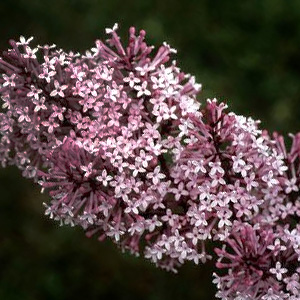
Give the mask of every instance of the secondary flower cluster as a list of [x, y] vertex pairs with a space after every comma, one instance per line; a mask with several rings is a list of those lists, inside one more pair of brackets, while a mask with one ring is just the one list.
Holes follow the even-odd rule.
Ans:
[[290, 151], [286, 150], [283, 137], [274, 133], [274, 150], [281, 154], [284, 159], [287, 168], [278, 182], [269, 193], [267, 205], [254, 219], [246, 223], [237, 222], [222, 248], [214, 250], [219, 257], [216, 266], [222, 269], [227, 269], [227, 274], [221, 277], [214, 273], [215, 281], [219, 289], [218, 297], [224, 299], [260, 299], [265, 300], [300, 299], [300, 281], [299, 277], [300, 271], [300, 228], [299, 224], [300, 212], [299, 182], [300, 172], [300, 135], [291, 136], [293, 141]]
[[18, 42], [10, 41], [11, 47], [0, 59], [0, 89], [4, 112], [0, 114], [0, 159], [3, 166], [16, 164], [22, 171], [24, 176], [32, 179], [49, 192], [51, 201], [45, 205], [47, 215], [62, 225], [81, 226], [88, 236], [96, 235], [101, 239], [109, 237], [120, 246], [138, 255], [142, 253], [160, 267], [173, 271], [186, 261], [204, 262], [215, 255], [206, 250], [208, 241], [222, 243], [223, 247], [214, 251], [218, 257], [216, 267], [228, 270], [222, 275], [214, 274], [219, 291], [216, 296], [223, 299], [300, 299], [299, 263], [300, 251], [300, 228], [297, 224], [300, 216], [299, 186], [300, 135], [292, 136], [293, 142], [290, 152], [286, 150], [282, 137], [275, 133], [272, 138], [264, 131], [259, 130], [257, 121], [228, 112], [225, 104], [209, 99], [202, 109], [196, 99], [201, 87], [192, 76], [183, 73], [169, 57], [176, 51], [165, 43], [152, 55], [153, 48], [145, 43], [143, 30], [136, 34], [135, 29], [130, 27], [128, 46], [121, 45], [116, 26], [105, 31], [111, 36], [106, 42], [96, 41], [96, 46], [84, 54], [68, 53], [48, 45], [31, 48], [31, 38], [27, 40], [22, 36]]

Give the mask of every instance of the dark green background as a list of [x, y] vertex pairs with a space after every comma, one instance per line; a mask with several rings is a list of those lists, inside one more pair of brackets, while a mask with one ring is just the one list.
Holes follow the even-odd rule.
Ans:
[[[300, 17], [300, 2], [284, 0], [236, 0], [232, 1], [196, 0], [177, 1], [173, 0], [122, 0], [101, 1], [97, 0], [0, 0], [0, 50], [7, 49], [9, 38], [18, 38], [21, 34], [36, 37], [36, 43], [54, 43], [67, 50], [83, 50], [92, 47], [95, 38], [104, 38], [104, 27], [111, 27], [116, 21], [121, 25], [120, 34], [125, 37], [129, 26], [134, 25], [148, 32], [148, 41], [157, 47], [165, 40], [178, 50], [178, 63], [184, 71], [196, 75], [197, 81], [203, 84], [203, 91], [199, 99], [203, 101], [207, 97], [216, 97], [229, 103], [233, 111], [262, 120], [262, 126], [270, 130], [277, 130], [283, 133], [294, 132], [300, 128]], [[214, 288], [211, 282], [212, 266], [196, 267], [191, 264], [183, 267], [177, 276], [158, 269], [142, 259], [122, 254], [111, 242], [99, 243], [94, 239], [86, 239], [80, 229], [61, 228], [43, 216], [42, 202], [47, 200], [47, 195], [40, 195], [37, 187], [22, 177], [14, 167], [0, 171], [0, 300], [55, 299], [118, 299], [169, 300], [190, 299], [207, 300], [214, 299]]]

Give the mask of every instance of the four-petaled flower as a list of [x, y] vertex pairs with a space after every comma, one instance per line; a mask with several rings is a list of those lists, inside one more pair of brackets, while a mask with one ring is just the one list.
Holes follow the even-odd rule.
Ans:
[[54, 97], [58, 95], [63, 98], [64, 96], [65, 98], [65, 95], [63, 91], [67, 89], [69, 87], [66, 85], [62, 85], [56, 80], [54, 81], [54, 85], [55, 89], [50, 93], [50, 96]]
[[151, 93], [147, 88], [147, 81], [144, 81], [140, 87], [140, 85], [136, 85], [135, 84], [134, 89], [138, 91], [137, 93], [137, 97], [139, 98], [143, 96], [143, 95], [150, 96], [151, 94]]
[[275, 275], [276, 275], [277, 280], [281, 281], [283, 277], [283, 274], [287, 273], [288, 270], [286, 268], [282, 267], [280, 262], [277, 261], [276, 264], [275, 268], [271, 268], [269, 272]]
[[161, 173], [160, 174], [161, 169], [160, 166], [158, 166], [152, 171], [154, 172], [150, 172], [146, 174], [147, 178], [152, 179], [153, 184], [156, 185], [160, 182], [160, 180], [165, 178], [166, 176], [165, 174]]
[[133, 88], [135, 85], [136, 84], [140, 82], [140, 79], [136, 77], [135, 76], [133, 72], [130, 72], [128, 76], [129, 77], [124, 77], [123, 80], [124, 82], [128, 83], [131, 88]]
[[105, 169], [104, 169], [101, 174], [102, 175], [99, 175], [95, 178], [105, 186], [107, 186], [109, 181], [110, 181], [114, 178], [112, 176], [107, 174], [107, 170]]

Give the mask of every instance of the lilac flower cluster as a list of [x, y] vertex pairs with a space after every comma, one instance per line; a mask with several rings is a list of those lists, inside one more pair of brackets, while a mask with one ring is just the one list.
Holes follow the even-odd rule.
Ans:
[[299, 224], [300, 210], [299, 184], [300, 170], [300, 135], [291, 135], [293, 141], [290, 151], [286, 150], [283, 137], [274, 132], [273, 149], [283, 157], [286, 168], [282, 176], [277, 178], [278, 182], [268, 193], [266, 205], [251, 222], [237, 222], [230, 235], [221, 249], [215, 249], [216, 253], [219, 257], [216, 266], [222, 269], [227, 269], [227, 273], [224, 277], [214, 274], [215, 282], [219, 288], [218, 297], [224, 299], [260, 299], [265, 300], [300, 299], [300, 281], [299, 277], [300, 271], [300, 228]]
[[[11, 48], [0, 57], [0, 92], [3, 102], [3, 111], [0, 115], [0, 158], [2, 166], [15, 165], [21, 169], [24, 177], [31, 178], [50, 194], [51, 202], [44, 203], [46, 215], [64, 225], [81, 226], [88, 236], [96, 235], [100, 240], [109, 237], [123, 249], [127, 249], [137, 255], [141, 253], [157, 265], [165, 269], [174, 271], [185, 262], [203, 263], [216, 256], [216, 267], [225, 270], [213, 276], [218, 289], [217, 298], [226, 299], [300, 299], [300, 228], [298, 224], [300, 213], [299, 183], [300, 177], [300, 134], [293, 136], [291, 150], [286, 150], [283, 138], [275, 132], [272, 137], [258, 128], [259, 122], [227, 111], [226, 104], [209, 99], [201, 109], [196, 97], [202, 87], [190, 75], [182, 72], [170, 58], [176, 51], [165, 43], [153, 54], [153, 47], [146, 44], [144, 30], [136, 34], [135, 29], [130, 27], [128, 46], [121, 45], [116, 26], [105, 31], [111, 36], [106, 42], [96, 41], [96, 46], [83, 55], [71, 52], [67, 53], [53, 45], [30, 47], [31, 38], [27, 40], [22, 36], [18, 42], [10, 41]], [[208, 242], [223, 246], [215, 248], [215, 254], [207, 251]]]

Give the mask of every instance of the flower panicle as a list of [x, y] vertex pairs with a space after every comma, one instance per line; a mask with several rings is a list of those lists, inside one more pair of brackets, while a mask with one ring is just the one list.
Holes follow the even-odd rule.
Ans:
[[[10, 41], [11, 48], [0, 57], [0, 91], [3, 111], [0, 115], [0, 159], [2, 166], [14, 165], [21, 169], [24, 177], [31, 178], [41, 186], [42, 191], [48, 190], [51, 200], [44, 204], [46, 215], [64, 225], [81, 226], [88, 237], [96, 235], [99, 240], [110, 238], [123, 249], [138, 255], [142, 254], [163, 269], [176, 272], [178, 267], [188, 261], [198, 264], [217, 257], [216, 266], [226, 272], [222, 276], [214, 274], [218, 290], [217, 297], [224, 299], [299, 299], [299, 228], [298, 224], [300, 213], [299, 188], [300, 134], [292, 135], [292, 147], [287, 151], [283, 137], [276, 133], [271, 136], [259, 127], [260, 122], [229, 112], [226, 104], [210, 98], [202, 107], [197, 100], [201, 87], [192, 76], [181, 71], [172, 57], [177, 51], [164, 42], [153, 55], [154, 47], [147, 44], [144, 29], [137, 33], [134, 27], [129, 29], [128, 43], [124, 46], [117, 32], [118, 25], [105, 29], [109, 37], [105, 42], [97, 40], [95, 46], [84, 54], [63, 51], [54, 45], [32, 47], [32, 38]], [[224, 246], [210, 254], [207, 244], [216, 242]]]

